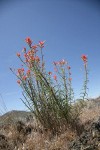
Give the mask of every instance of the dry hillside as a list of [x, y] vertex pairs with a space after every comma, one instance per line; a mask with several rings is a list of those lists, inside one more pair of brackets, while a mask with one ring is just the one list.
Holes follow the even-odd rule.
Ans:
[[21, 111], [12, 111], [0, 116], [0, 150], [100, 150], [100, 97], [98, 97], [98, 98], [87, 101], [87, 104], [83, 110], [80, 116], [80, 126], [78, 126], [78, 128], [82, 128], [81, 132], [79, 134], [74, 130], [73, 130], [69, 127], [65, 130], [60, 133], [62, 134], [56, 135], [52, 135], [50, 131], [46, 131], [37, 123], [32, 114], [33, 113]]

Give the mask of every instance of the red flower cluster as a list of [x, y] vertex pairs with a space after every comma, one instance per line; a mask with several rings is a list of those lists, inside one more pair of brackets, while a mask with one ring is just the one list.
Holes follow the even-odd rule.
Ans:
[[27, 37], [25, 40], [27, 44], [31, 47], [32, 41], [30, 38], [31, 37]]
[[85, 64], [87, 61], [87, 56], [86, 55], [82, 55], [81, 57]]
[[38, 46], [42, 48], [44, 47], [44, 45], [45, 41], [39, 41], [39, 44], [35, 45], [32, 46], [32, 41], [30, 37], [27, 37], [25, 40], [28, 45], [35, 50]]
[[25, 68], [20, 68], [17, 70], [18, 74], [17, 74], [19, 77], [21, 79], [16, 81], [18, 82], [16, 83], [21, 84], [21, 81], [26, 81], [27, 79], [30, 75], [31, 71], [29, 70], [27, 70], [26, 75], [24, 69]]
[[40, 62], [40, 58], [38, 56], [34, 56], [34, 54], [27, 52], [29, 53], [25, 53], [24, 55], [25, 59], [25, 62], [31, 64], [33, 62], [38, 62], [36, 63]]
[[22, 75], [24, 72], [24, 68], [20, 68], [17, 70], [18, 74], [18, 75]]
[[[32, 39], [31, 41], [30, 37], [27, 37], [25, 40], [28, 45], [29, 45], [30, 48], [27, 52], [25, 46], [22, 51], [23, 53], [24, 51], [24, 56], [25, 60], [24, 61], [22, 60], [25, 64], [26, 62], [26, 64], [29, 68], [29, 69], [33, 67], [33, 65], [36, 65], [36, 63], [40, 63], [40, 58], [36, 55], [38, 54], [36, 54], [38, 50], [37, 51], [38, 46], [39, 48], [43, 48], [44, 46], [45, 41], [39, 41], [39, 43], [37, 44], [32, 45]], [[22, 81], [26, 81], [27, 79], [27, 77], [28, 79], [31, 73], [31, 70], [27, 70], [27, 71], [25, 74], [24, 68], [20, 68], [17, 70], [17, 74], [18, 78], [19, 78], [21, 79], [16, 82], [19, 84], [21, 84]], [[15, 54], [19, 57], [21, 56], [20, 53]], [[49, 74], [51, 74], [50, 71]]]

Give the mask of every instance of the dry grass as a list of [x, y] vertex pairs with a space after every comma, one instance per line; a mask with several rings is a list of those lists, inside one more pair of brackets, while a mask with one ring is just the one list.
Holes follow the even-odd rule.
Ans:
[[80, 118], [83, 124], [89, 121], [93, 120], [98, 117], [100, 116], [100, 108], [98, 107], [96, 108], [88, 109], [86, 108], [82, 111], [84, 111], [80, 116]]
[[[8, 138], [10, 145], [12, 145], [13, 148], [10, 150], [68, 150], [68, 145], [77, 135], [75, 130], [73, 130], [69, 127], [68, 126], [65, 130], [62, 126], [62, 131], [60, 134], [56, 135], [51, 134], [51, 132], [49, 131], [44, 131], [42, 127], [37, 123], [33, 121], [28, 122], [24, 123], [23, 123], [19, 121], [15, 124], [10, 125], [6, 125], [0, 129], [0, 134], [2, 134], [6, 136]], [[80, 114], [80, 119], [81, 123], [79, 127], [78, 125], [78, 131], [80, 127], [81, 129], [81, 125], [85, 125], [88, 121], [91, 121], [99, 117], [100, 115], [100, 109], [99, 102], [100, 104], [100, 99], [97, 101], [89, 101], [87, 102], [87, 106], [83, 109], [81, 115]]]
[[82, 123], [83, 124], [88, 123], [86, 122], [92, 121], [100, 116], [100, 97], [94, 100], [90, 100], [87, 102], [87, 106], [83, 109], [81, 115], [80, 114], [80, 119]]
[[21, 148], [20, 146], [20, 150], [23, 148], [26, 150], [26, 149], [31, 150], [68, 150], [68, 145], [67, 145], [69, 141], [73, 140], [74, 136], [75, 138], [75, 133], [73, 133], [70, 131], [66, 131], [66, 132], [58, 136], [56, 136], [51, 139], [50, 138], [51, 135], [47, 134], [49, 135], [37, 133], [32, 133], [32, 134], [28, 136], [26, 141], [22, 146]]
[[[20, 122], [14, 125], [9, 125], [2, 129], [2, 134], [6, 136], [9, 140], [9, 144], [12, 145], [13, 149], [14, 150], [68, 150], [68, 143], [74, 139], [76, 135], [76, 133], [72, 131], [70, 130], [72, 129], [67, 129], [66, 131], [59, 135], [52, 135], [50, 131], [44, 131], [41, 129], [40, 131], [40, 126], [32, 126], [33, 123], [31, 121], [31, 125], [29, 124], [24, 124]], [[29, 133], [28, 130], [30, 129], [31, 129]]]

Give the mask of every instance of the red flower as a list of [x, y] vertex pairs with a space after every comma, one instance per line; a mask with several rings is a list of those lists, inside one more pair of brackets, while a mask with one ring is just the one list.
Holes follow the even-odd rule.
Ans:
[[25, 59], [27, 56], [26, 52], [24, 55]]
[[53, 76], [55, 81], [56, 79], [57, 81], [57, 76], [56, 75]]
[[42, 49], [44, 46], [45, 41], [39, 41], [39, 45]]
[[15, 54], [19, 57], [20, 57], [20, 53]]
[[87, 56], [86, 55], [82, 55], [81, 57], [84, 62], [86, 63], [87, 61]]
[[25, 62], [28, 63], [30, 61], [26, 58]]
[[38, 46], [37, 45], [33, 45], [32, 48], [32, 50], [33, 48], [35, 51]]
[[18, 74], [21, 74], [22, 70], [21, 72], [21, 69], [16, 70], [18, 71]]
[[27, 74], [26, 72], [27, 76], [29, 76], [31, 71], [29, 70], [27, 70]]
[[40, 62], [40, 58], [37, 56], [36, 55], [35, 60], [36, 62]]
[[30, 58], [30, 61], [34, 61], [35, 59], [35, 57], [34, 56], [30, 56], [29, 60]]
[[27, 76], [23, 76], [22, 79], [22, 80], [26, 80], [27, 78]]
[[49, 75], [52, 75], [52, 72], [48, 72]]
[[24, 68], [20, 68], [16, 71], [18, 71], [18, 75], [20, 75], [24, 72]]
[[21, 68], [21, 71], [24, 72], [24, 68]]
[[17, 83], [20, 84], [21, 83], [20, 80], [17, 80]]
[[28, 45], [31, 46], [32, 42], [33, 41], [29, 38], [31, 37], [27, 37], [25, 40]]

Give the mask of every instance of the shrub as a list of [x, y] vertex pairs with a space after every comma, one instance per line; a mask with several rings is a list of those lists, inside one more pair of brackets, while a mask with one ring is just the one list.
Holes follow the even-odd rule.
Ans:
[[[74, 93], [72, 87], [71, 67], [70, 66], [68, 62], [63, 59], [63, 60], [57, 62], [53, 62], [54, 68], [55, 73], [53, 74], [50, 70], [48, 73], [45, 67], [45, 64], [43, 52], [45, 41], [41, 41], [37, 44], [33, 45], [32, 41], [29, 37], [25, 39], [25, 40], [28, 45], [29, 49], [28, 51], [25, 47], [23, 50], [23, 57], [21, 53], [17, 53], [18, 58], [20, 59], [24, 66], [18, 69], [17, 68], [17, 72], [10, 68], [12, 72], [16, 75], [18, 79], [17, 82], [21, 87], [23, 90], [22, 94], [23, 94], [25, 100], [21, 99], [23, 102], [28, 108], [35, 116], [43, 126], [45, 128], [44, 129], [52, 131], [53, 133], [57, 133], [61, 129], [62, 125], [63, 127], [76, 121], [78, 118], [80, 111], [79, 106], [78, 108], [76, 107], [75, 109]], [[86, 55], [82, 55], [81, 57], [84, 64], [85, 76], [85, 81], [84, 81], [82, 97], [82, 102], [86, 99], [87, 95], [87, 89], [88, 77], [87, 64], [88, 60]]]

